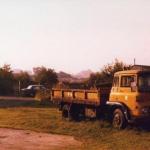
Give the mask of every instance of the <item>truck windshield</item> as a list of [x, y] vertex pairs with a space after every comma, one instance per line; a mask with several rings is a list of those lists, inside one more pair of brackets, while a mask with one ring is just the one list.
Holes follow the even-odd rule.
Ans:
[[150, 74], [146, 74], [144, 75], [140, 75], [139, 78], [139, 91], [144, 92], [150, 92]]

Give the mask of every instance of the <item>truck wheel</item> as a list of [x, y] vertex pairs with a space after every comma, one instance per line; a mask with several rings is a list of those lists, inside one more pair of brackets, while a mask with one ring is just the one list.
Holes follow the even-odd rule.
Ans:
[[69, 115], [69, 119], [71, 120], [78, 121], [79, 119], [79, 111], [74, 109], [73, 108]]
[[64, 105], [62, 109], [62, 118], [68, 118], [69, 116], [69, 105]]
[[127, 123], [127, 122], [123, 113], [121, 109], [115, 109], [113, 113], [112, 124], [114, 128], [119, 129], [124, 129], [126, 127]]

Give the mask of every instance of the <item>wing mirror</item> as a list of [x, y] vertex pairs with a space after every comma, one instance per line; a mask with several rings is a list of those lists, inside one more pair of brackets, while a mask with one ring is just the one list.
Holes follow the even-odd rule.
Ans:
[[134, 81], [132, 82], [131, 83], [131, 92], [136, 92], [137, 88], [136, 82]]

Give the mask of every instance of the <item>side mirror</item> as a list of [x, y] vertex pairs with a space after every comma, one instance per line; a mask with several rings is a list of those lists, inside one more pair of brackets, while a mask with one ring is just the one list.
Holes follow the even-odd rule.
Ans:
[[136, 92], [137, 88], [136, 82], [134, 81], [132, 82], [131, 83], [131, 92]]

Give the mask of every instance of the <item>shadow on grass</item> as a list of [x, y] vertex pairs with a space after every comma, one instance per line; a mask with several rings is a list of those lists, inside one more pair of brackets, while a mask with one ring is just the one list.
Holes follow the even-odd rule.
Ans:
[[[127, 125], [128, 126], [124, 129], [127, 130], [125, 129], [129, 130], [133, 130], [141, 132], [145, 131], [143, 132], [150, 132], [150, 118], [146, 118], [148, 119], [139, 120], [131, 124], [131, 123]], [[105, 128], [113, 128], [111, 120], [109, 120], [105, 118], [99, 118], [101, 119], [95, 118], [86, 118], [85, 120], [89, 122], [96, 121], [100, 121], [100, 127]], [[120, 130], [125, 130], [123, 129], [122, 129]]]
[[136, 124], [131, 125], [130, 127], [138, 131], [143, 131], [150, 132], [150, 120], [143, 120], [145, 121], [141, 121], [134, 123]]
[[0, 108], [5, 108], [20, 107], [25, 107], [40, 108], [56, 108], [57, 106], [50, 101], [46, 101], [42, 102], [35, 100], [14, 100], [8, 99], [6, 100], [0, 99]]

